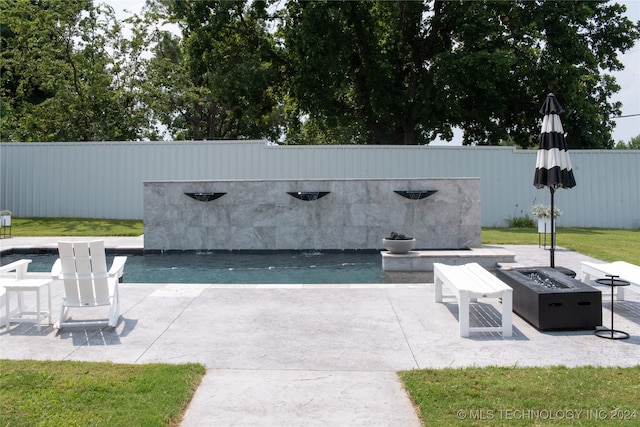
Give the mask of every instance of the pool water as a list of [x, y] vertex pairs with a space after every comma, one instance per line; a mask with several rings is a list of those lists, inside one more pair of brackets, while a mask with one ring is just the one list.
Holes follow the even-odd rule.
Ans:
[[[304, 284], [387, 283], [391, 281], [389, 274], [382, 271], [382, 260], [379, 252], [288, 252], [266, 253], [210, 252], [204, 253], [178, 253], [129, 255], [124, 269], [123, 283], [190, 283], [227, 284]], [[28, 271], [35, 272], [49, 272], [57, 258], [56, 254], [16, 254], [3, 255], [1, 261], [2, 265], [24, 258], [32, 260]], [[109, 266], [114, 256], [108, 256]]]

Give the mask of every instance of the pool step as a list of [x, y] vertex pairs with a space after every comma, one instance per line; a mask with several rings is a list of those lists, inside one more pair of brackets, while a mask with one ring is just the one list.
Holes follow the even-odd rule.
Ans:
[[475, 262], [487, 269], [492, 270], [496, 270], [499, 263], [515, 263], [515, 254], [499, 247], [485, 246], [459, 250], [423, 250], [411, 251], [405, 254], [392, 254], [387, 251], [381, 251], [382, 257], [382, 267], [383, 271], [394, 272], [429, 272], [433, 271], [433, 263], [440, 263], [450, 265], [460, 265]]

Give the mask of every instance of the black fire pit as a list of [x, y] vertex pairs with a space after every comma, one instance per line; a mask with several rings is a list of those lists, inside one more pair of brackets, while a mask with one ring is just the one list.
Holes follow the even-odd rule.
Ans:
[[602, 325], [602, 299], [600, 291], [552, 268], [540, 267], [520, 268], [508, 270], [498, 270], [495, 275], [513, 288], [513, 310], [521, 317], [538, 329], [543, 331], [552, 330], [572, 330], [593, 329], [597, 326]]

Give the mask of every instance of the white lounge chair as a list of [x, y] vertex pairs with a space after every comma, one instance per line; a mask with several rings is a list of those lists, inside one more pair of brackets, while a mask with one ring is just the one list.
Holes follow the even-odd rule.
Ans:
[[[59, 242], [58, 246], [60, 258], [55, 262], [52, 271], [53, 278], [63, 280], [64, 284], [64, 293], [58, 322], [53, 326], [58, 329], [70, 326], [106, 326], [115, 327], [119, 319], [119, 308], [118, 285], [127, 257], [121, 256], [115, 256], [111, 267], [107, 272], [106, 256], [103, 241], [93, 241], [89, 242]], [[108, 320], [75, 320], [67, 321], [69, 308], [80, 309], [93, 308], [103, 306], [109, 306]]]
[[[610, 263], [602, 263], [602, 264], [585, 261], [581, 263], [582, 282], [590, 285], [592, 280], [603, 278], [607, 275], [613, 275], [618, 276], [622, 280], [629, 282], [630, 286], [629, 289], [634, 291], [640, 294], [640, 267], [623, 261], [618, 261]], [[623, 302], [624, 298], [625, 287], [616, 287], [617, 299]]]

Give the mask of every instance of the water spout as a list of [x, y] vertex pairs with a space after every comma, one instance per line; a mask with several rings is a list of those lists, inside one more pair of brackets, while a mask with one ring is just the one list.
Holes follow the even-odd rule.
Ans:
[[404, 191], [398, 190], [394, 190], [395, 193], [401, 196], [411, 200], [418, 200], [423, 199], [437, 192], [439, 190], [410, 190]]
[[314, 201], [319, 199], [325, 196], [331, 192], [288, 192], [289, 195], [300, 200], [307, 201]]
[[225, 192], [212, 193], [210, 192], [199, 192], [195, 193], [183, 193], [186, 195], [190, 197], [195, 200], [203, 202], [207, 202], [218, 199], [226, 194]]

